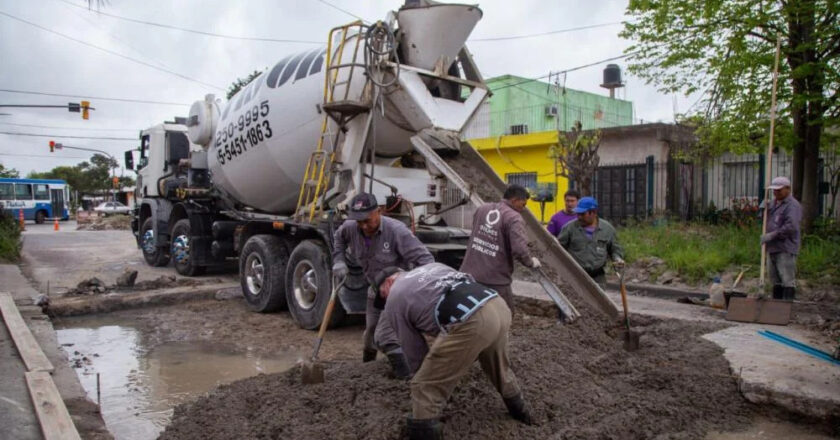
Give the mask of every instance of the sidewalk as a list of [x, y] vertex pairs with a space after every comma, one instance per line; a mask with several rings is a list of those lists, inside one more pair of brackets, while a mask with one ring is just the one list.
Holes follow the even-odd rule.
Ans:
[[[725, 320], [725, 311], [654, 298], [629, 295], [628, 306], [632, 313], [662, 318], [723, 323], [730, 327], [702, 336], [721, 347], [734, 375], [738, 377], [740, 389], [746, 399], [756, 404], [773, 404], [796, 413], [822, 418], [827, 416], [840, 414], [840, 367], [759, 335], [758, 330], [766, 329], [829, 352], [833, 348], [807, 330], [794, 326], [780, 326], [740, 323]], [[515, 280], [512, 287], [516, 295], [550, 301], [538, 284]], [[620, 293], [608, 290], [607, 295], [620, 306]]]
[[[21, 314], [41, 348], [55, 368], [52, 377], [80, 433], [87, 438], [110, 438], [101, 418], [95, 411], [96, 405], [89, 401], [76, 375], [58, 344], [55, 331], [50, 320], [42, 314], [39, 307], [32, 305], [39, 292], [32, 288], [17, 265], [0, 264], [0, 278], [3, 290], [11, 293]], [[4, 431], [0, 436], [9, 434], [9, 438], [22, 439], [43, 439], [24, 377], [25, 367], [4, 323], [0, 332], [0, 426], [11, 429], [11, 433]]]

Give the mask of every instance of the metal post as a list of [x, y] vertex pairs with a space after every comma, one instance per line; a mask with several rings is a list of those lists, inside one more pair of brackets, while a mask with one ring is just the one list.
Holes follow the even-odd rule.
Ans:
[[646, 156], [645, 162], [647, 171], [647, 216], [653, 216], [654, 198], [654, 176], [655, 178], [654, 169], [654, 155]]

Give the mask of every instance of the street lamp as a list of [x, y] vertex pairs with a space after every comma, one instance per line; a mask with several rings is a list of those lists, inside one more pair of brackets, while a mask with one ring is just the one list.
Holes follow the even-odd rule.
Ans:
[[[99, 153], [103, 154], [110, 159], [111, 166], [114, 186], [118, 180], [115, 171], [117, 162], [118, 163], [114, 157], [108, 153], [102, 150], [97, 149], [80, 147], [76, 147], [65, 145], [50, 140], [49, 143], [50, 153], [54, 152], [54, 150], [69, 149], [88, 151]], [[112, 187], [112, 201], [116, 201], [115, 193]]]

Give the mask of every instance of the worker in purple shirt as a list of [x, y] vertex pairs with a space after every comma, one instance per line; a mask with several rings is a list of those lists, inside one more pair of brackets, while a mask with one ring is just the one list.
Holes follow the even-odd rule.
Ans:
[[[339, 279], [343, 279], [348, 273], [348, 257], [362, 268], [369, 285], [374, 286], [374, 281], [378, 273], [386, 267], [397, 266], [404, 269], [410, 269], [426, 264], [434, 262], [432, 255], [407, 226], [398, 220], [383, 215], [374, 194], [360, 193], [353, 198], [348, 207], [348, 219], [336, 231], [334, 239], [332, 274]], [[395, 334], [387, 328], [379, 329], [380, 336], [379, 343], [375, 343], [375, 334], [379, 326], [379, 319], [383, 305], [372, 287], [368, 292], [365, 321], [363, 363], [375, 360], [378, 349], [385, 353], [397, 377], [408, 377], [408, 368]]]
[[767, 217], [766, 233], [761, 237], [761, 243], [766, 245], [766, 250], [769, 255], [769, 270], [770, 278], [773, 284], [773, 298], [793, 301], [795, 296], [795, 284], [796, 262], [801, 243], [800, 230], [800, 224], [802, 217], [802, 209], [800, 203], [792, 196], [790, 180], [785, 177], [775, 177], [768, 188], [773, 190], [774, 200], [770, 202]]
[[[407, 272], [394, 267], [382, 271], [378, 281], [380, 295], [388, 299], [382, 317], [397, 334], [414, 375], [410, 383], [412, 413], [407, 423], [409, 440], [443, 439], [441, 419], [445, 405], [456, 386], [477, 360], [485, 374], [502, 397], [510, 415], [522, 423], [531, 425], [532, 419], [516, 377], [511, 368], [508, 346], [508, 337], [512, 318], [509, 308], [496, 291], [474, 281], [471, 276], [440, 263], [432, 263]], [[427, 335], [435, 338], [430, 348], [426, 339]]]
[[574, 211], [580, 198], [580, 194], [577, 190], [571, 189], [565, 192], [564, 197], [565, 209], [561, 210], [554, 214], [547, 225], [547, 229], [553, 236], [557, 237], [565, 224], [577, 219], [577, 215]]

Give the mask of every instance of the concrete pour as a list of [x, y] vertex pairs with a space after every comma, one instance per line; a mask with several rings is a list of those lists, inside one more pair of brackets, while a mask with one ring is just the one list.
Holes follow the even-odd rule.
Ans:
[[[729, 325], [729, 327], [701, 336], [724, 349], [724, 356], [729, 363], [732, 374], [738, 378], [740, 392], [749, 401], [758, 404], [772, 404], [792, 412], [818, 418], [840, 416], [840, 367], [759, 335], [757, 331], [767, 329], [830, 353], [831, 347], [820, 335], [794, 326], [773, 326], [725, 321], [725, 311], [710, 308], [629, 295], [628, 306], [632, 314], [699, 322], [716, 322]], [[524, 281], [514, 281], [514, 290], [520, 295], [530, 295], [540, 299], [548, 300], [537, 284]], [[609, 290], [607, 293], [615, 303], [620, 304], [620, 294]]]

